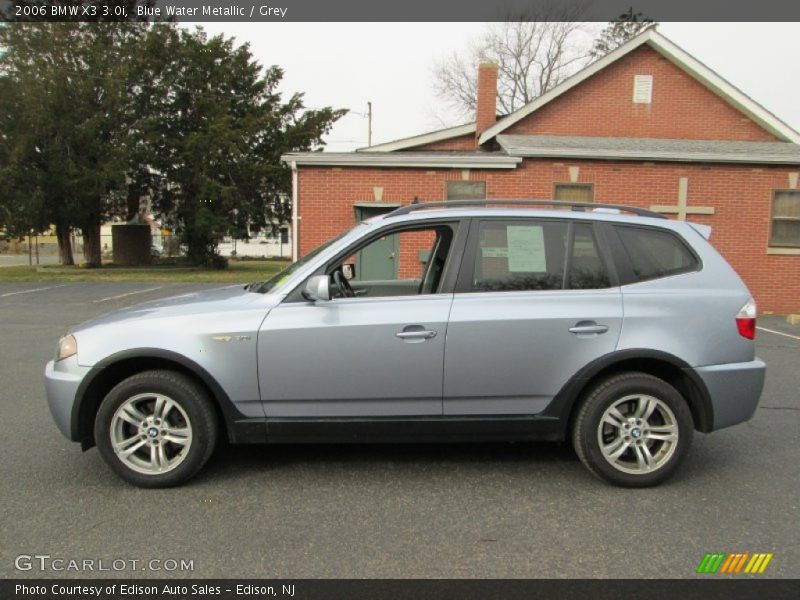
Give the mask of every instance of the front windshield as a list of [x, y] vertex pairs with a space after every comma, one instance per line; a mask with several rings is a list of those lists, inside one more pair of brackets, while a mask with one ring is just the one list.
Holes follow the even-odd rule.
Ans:
[[301, 268], [317, 255], [352, 231], [352, 229], [345, 231], [339, 235], [334, 237], [320, 245], [297, 261], [288, 266], [264, 282], [249, 286], [250, 290], [260, 293], [267, 293], [284, 281], [294, 273]]

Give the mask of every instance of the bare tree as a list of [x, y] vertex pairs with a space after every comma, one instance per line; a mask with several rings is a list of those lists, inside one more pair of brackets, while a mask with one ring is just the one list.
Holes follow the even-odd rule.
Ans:
[[434, 84], [437, 95], [448, 101], [452, 108], [469, 118], [474, 114], [476, 102], [477, 66], [480, 62], [495, 62], [498, 66], [498, 107], [502, 113], [507, 114], [530, 102], [561, 82], [588, 62], [592, 38], [580, 20], [585, 8], [583, 3], [561, 4], [552, 3], [503, 23], [487, 24], [485, 32], [470, 44], [466, 52], [455, 52], [434, 66]]

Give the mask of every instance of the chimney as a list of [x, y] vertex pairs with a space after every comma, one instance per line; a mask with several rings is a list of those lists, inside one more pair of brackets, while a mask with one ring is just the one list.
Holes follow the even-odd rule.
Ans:
[[496, 104], [498, 65], [491, 62], [484, 62], [479, 65], [478, 72], [477, 88], [476, 125], [476, 148], [478, 145], [477, 140], [482, 133], [496, 122]]

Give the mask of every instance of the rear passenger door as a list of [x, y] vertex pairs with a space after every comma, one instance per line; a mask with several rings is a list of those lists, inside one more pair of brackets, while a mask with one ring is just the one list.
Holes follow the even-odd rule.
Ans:
[[445, 352], [443, 401], [445, 415], [528, 415], [540, 413], [572, 375], [589, 362], [616, 349], [622, 322], [622, 300], [615, 274], [593, 223], [567, 220], [522, 218], [473, 219], [449, 321]]

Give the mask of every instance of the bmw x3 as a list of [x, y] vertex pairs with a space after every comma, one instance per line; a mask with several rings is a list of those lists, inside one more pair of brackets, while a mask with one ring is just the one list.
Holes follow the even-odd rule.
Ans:
[[86, 449], [96, 446], [107, 464], [126, 481], [148, 488], [180, 484], [202, 469], [222, 436], [232, 443], [347, 442], [454, 442], [550, 440], [571, 442], [580, 459], [595, 476], [620, 486], [639, 487], [660, 483], [673, 473], [689, 450], [694, 431], [709, 432], [749, 420], [758, 406], [766, 367], [754, 354], [756, 305], [743, 281], [708, 241], [709, 227], [672, 220], [639, 208], [544, 201], [416, 203], [368, 220], [320, 246], [267, 281], [190, 294], [140, 304], [78, 325], [58, 342], [56, 357], [45, 368], [46, 393], [52, 414], [62, 433]]

